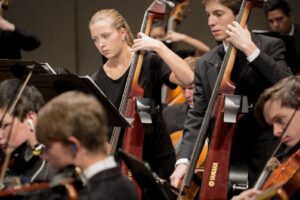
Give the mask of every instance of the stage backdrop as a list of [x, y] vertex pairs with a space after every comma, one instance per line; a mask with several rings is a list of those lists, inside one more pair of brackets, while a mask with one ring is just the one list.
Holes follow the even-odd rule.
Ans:
[[[11, 0], [8, 11], [4, 13], [4, 17], [13, 22], [18, 26], [25, 28], [37, 34], [43, 43], [40, 48], [31, 52], [23, 52], [23, 59], [43, 62], [47, 62], [52, 66], [65, 67], [71, 71], [81, 75], [92, 74], [102, 62], [101, 57], [92, 43], [88, 29], [88, 24], [91, 17], [97, 10], [107, 8], [115, 8], [126, 18], [132, 29], [135, 36], [140, 27], [144, 12], [148, 6], [152, 3], [152, 0]], [[178, 31], [188, 34], [203, 41], [211, 47], [215, 46], [216, 42], [211, 35], [207, 23], [207, 18], [200, 0], [191, 0], [191, 6], [185, 18], [178, 27]], [[265, 18], [261, 9], [254, 9], [250, 18], [249, 29], [268, 29]], [[300, 24], [300, 13], [296, 11], [300, 9], [300, 0], [288, 0], [294, 12], [294, 18]], [[189, 47], [181, 44], [182, 48], [189, 48]]]

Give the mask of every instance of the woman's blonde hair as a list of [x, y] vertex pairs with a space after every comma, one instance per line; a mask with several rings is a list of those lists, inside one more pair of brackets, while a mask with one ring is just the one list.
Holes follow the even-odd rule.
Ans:
[[89, 24], [89, 26], [90, 26], [100, 20], [111, 19], [113, 27], [114, 26], [117, 30], [121, 30], [119, 29], [124, 28], [127, 32], [126, 39], [125, 39], [127, 44], [131, 47], [133, 44], [133, 35], [128, 24], [125, 19], [117, 10], [113, 9], [104, 9], [97, 11], [92, 17]]

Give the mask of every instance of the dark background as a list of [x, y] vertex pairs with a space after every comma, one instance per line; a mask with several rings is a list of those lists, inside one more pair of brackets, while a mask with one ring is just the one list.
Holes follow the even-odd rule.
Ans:
[[[41, 47], [31, 52], [23, 52], [23, 59], [49, 63], [51, 66], [64, 67], [73, 72], [83, 75], [87, 74], [91, 75], [102, 62], [101, 57], [91, 40], [88, 28], [88, 24], [91, 17], [97, 10], [107, 8], [115, 8], [126, 18], [135, 36], [140, 27], [143, 16], [145, 11], [153, 1], [151, 0], [10, 0], [8, 11], [4, 13], [4, 17], [19, 26], [27, 29], [38, 35], [42, 42]], [[185, 18], [178, 27], [177, 31], [185, 33], [202, 40], [211, 47], [215, 47], [216, 43], [210, 33], [207, 23], [207, 18], [200, 0], [191, 0], [190, 8]], [[249, 23], [249, 29], [268, 29], [267, 22], [261, 9], [253, 9]], [[300, 13], [298, 11], [300, 7], [300, 0], [288, 0], [291, 7], [294, 12], [294, 18], [296, 22], [300, 23]], [[183, 49], [186, 46], [182, 45]]]

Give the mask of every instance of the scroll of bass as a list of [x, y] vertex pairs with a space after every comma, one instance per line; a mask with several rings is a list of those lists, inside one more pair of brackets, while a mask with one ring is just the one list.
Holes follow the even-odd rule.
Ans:
[[[176, 30], [177, 25], [180, 24], [184, 17], [189, 7], [190, 1], [188, 0], [181, 0], [173, 9], [169, 18], [168, 21], [167, 32]], [[179, 85], [176, 89], [172, 90], [171, 90], [164, 86], [162, 90], [163, 96], [162, 102], [168, 105], [168, 106], [177, 104], [184, 103], [186, 100], [182, 92], [182, 89]], [[165, 42], [169, 43], [172, 41], [167, 41]]]
[[300, 189], [300, 149], [298, 149], [298, 150], [275, 169], [268, 178], [262, 186], [262, 187], [257, 189], [261, 189], [264, 191], [263, 192], [255, 198], [259, 199], [270, 199], [274, 196], [278, 196], [279, 198], [284, 199], [287, 197], [291, 197], [294, 193], [295, 192]]
[[10, 0], [1, 0], [0, 3], [0, 16], [3, 16], [4, 11], [8, 9], [9, 1]]
[[[192, 160], [187, 173], [180, 188], [179, 200], [189, 190], [198, 158], [203, 147], [209, 131], [213, 122], [213, 128], [208, 151], [208, 155], [205, 162], [205, 168], [200, 191], [199, 199], [227, 199], [227, 191], [229, 168], [230, 148], [232, 143], [233, 135], [236, 126], [236, 122], [240, 116], [237, 112], [241, 109], [237, 108], [236, 113], [236, 121], [225, 121], [224, 109], [226, 111], [225, 98], [242, 98], [234, 95], [235, 85], [230, 79], [236, 56], [237, 50], [231, 44], [229, 47], [225, 55], [217, 78], [202, 123], [190, 160]], [[251, 9], [257, 6], [261, 7], [263, 2], [262, 0], [252, 0], [254, 1], [243, 0], [237, 18], [237, 22], [241, 24], [242, 27], [245, 27]]]

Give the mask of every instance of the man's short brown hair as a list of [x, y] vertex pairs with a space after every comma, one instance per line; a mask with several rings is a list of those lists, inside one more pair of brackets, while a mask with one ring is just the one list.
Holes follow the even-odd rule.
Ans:
[[69, 145], [68, 136], [75, 136], [88, 151], [93, 152], [105, 151], [105, 144], [107, 141], [107, 119], [103, 107], [100, 105], [95, 97], [79, 92], [66, 92], [53, 99], [42, 108], [38, 115], [37, 127], [36, 128], [38, 142], [39, 141], [47, 146], [54, 142], [61, 142], [67, 145]]
[[[233, 11], [234, 15], [237, 15], [239, 13], [240, 7], [242, 3], [242, 0], [217, 0], [219, 3], [227, 7], [231, 10]], [[210, 1], [212, 0], [203, 0], [202, 2], [204, 5]]]
[[281, 104], [281, 106], [290, 108], [297, 109], [300, 107], [300, 76], [291, 76], [286, 78], [285, 78], [280, 81], [271, 87], [265, 90], [260, 96], [256, 104], [255, 109], [255, 113], [260, 123], [264, 125], [266, 124], [263, 113], [264, 107], [267, 101], [270, 101], [279, 100]]

